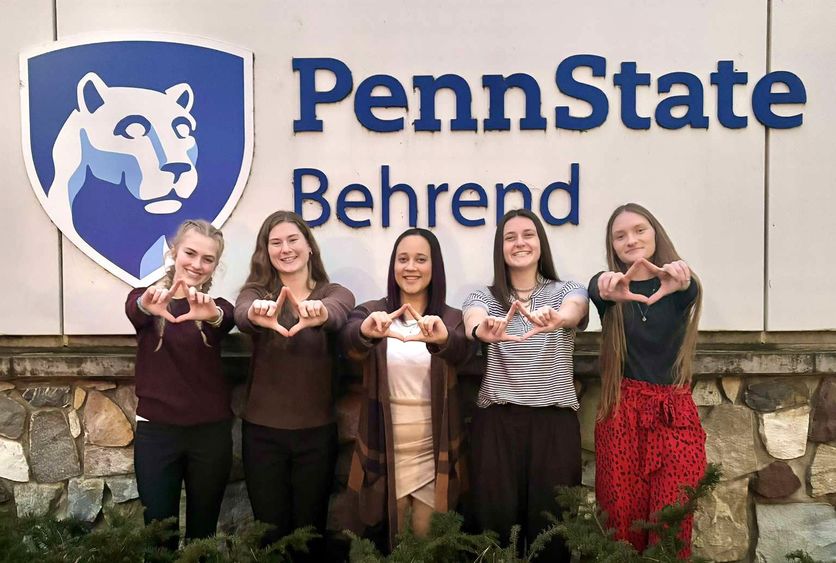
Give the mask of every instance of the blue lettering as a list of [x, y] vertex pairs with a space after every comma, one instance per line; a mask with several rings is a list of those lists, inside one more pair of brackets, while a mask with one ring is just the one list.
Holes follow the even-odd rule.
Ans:
[[725, 127], [732, 129], [745, 128], [749, 119], [745, 116], [739, 116], [734, 113], [733, 102], [733, 90], [735, 85], [740, 84], [744, 85], [748, 83], [748, 73], [735, 71], [733, 61], [718, 61], [717, 66], [717, 71], [710, 74], [710, 80], [712, 84], [717, 86], [717, 114], [719, 122]]
[[382, 209], [382, 226], [387, 229], [390, 224], [390, 199], [393, 192], [400, 192], [406, 194], [408, 198], [409, 220], [410, 227], [415, 227], [417, 224], [417, 197], [415, 192], [412, 187], [406, 184], [397, 184], [390, 187], [389, 168], [388, 164], [381, 167], [381, 187]]
[[651, 82], [651, 78], [649, 73], [637, 73], [637, 64], [634, 62], [621, 62], [621, 72], [614, 74], [614, 84], [620, 88], [621, 94], [621, 120], [629, 129], [649, 129], [651, 122], [650, 117], [637, 116], [636, 101], [636, 90], [637, 86], [649, 86]]
[[[798, 127], [803, 123], [803, 113], [798, 113], [791, 116], [779, 116], [773, 112], [771, 106], [775, 104], [805, 104], [807, 100], [806, 90], [802, 82], [797, 75], [786, 71], [774, 71], [761, 78], [755, 86], [752, 99], [752, 104], [754, 113], [759, 122], [765, 126], [778, 129], [784, 129]], [[776, 83], [782, 83], [788, 87], [788, 92], [772, 92], [772, 85]]]
[[[550, 184], [544, 189], [540, 199], [540, 213], [544, 221], [549, 224], [557, 226], [562, 225], [568, 222], [575, 225], [579, 224], [579, 163], [572, 163], [571, 168], [571, 178], [569, 183], [561, 182], [555, 182]], [[549, 200], [552, 194], [555, 190], [562, 190], [568, 193], [570, 201], [570, 208], [568, 213], [564, 217], [560, 218], [553, 216], [549, 207]]]
[[483, 87], [489, 89], [489, 117], [483, 120], [484, 131], [506, 131], [510, 129], [510, 119], [505, 117], [505, 94], [508, 89], [513, 87], [520, 88], [525, 93], [525, 116], [520, 119], [520, 130], [545, 130], [547, 125], [546, 120], [541, 114], [541, 93], [538, 83], [532, 76], [522, 73], [517, 73], [506, 77], [499, 75], [483, 75], [482, 80]]
[[523, 208], [530, 210], [532, 198], [530, 189], [523, 182], [512, 182], [506, 186], [501, 183], [496, 183], [496, 203], [497, 207], [496, 212], [497, 224], [505, 214], [505, 199], [508, 192], [515, 191], [520, 193], [523, 198]]
[[449, 189], [448, 183], [442, 183], [437, 186], [433, 184], [428, 184], [427, 198], [428, 202], [428, 227], [436, 227], [436, 202], [439, 193], [447, 192]]
[[477, 131], [477, 122], [472, 116], [471, 109], [472, 95], [468, 84], [465, 79], [458, 75], [452, 74], [446, 74], [436, 78], [426, 75], [413, 76], [413, 88], [420, 90], [420, 117], [412, 123], [416, 131], [439, 131], [441, 122], [435, 116], [435, 97], [438, 90], [443, 89], [449, 89], [454, 92], [456, 100], [456, 117], [451, 120], [451, 131]]
[[[404, 118], [386, 119], [380, 119], [373, 114], [372, 109], [378, 107], [387, 108], [391, 107], [408, 108], [406, 94], [400, 82], [392, 76], [386, 75], [374, 75], [362, 81], [357, 89], [354, 102], [355, 114], [362, 125], [370, 130], [378, 132], [391, 132], [403, 130], [404, 124]], [[383, 87], [389, 90], [390, 94], [386, 96], [372, 96], [373, 90], [377, 87]]]
[[[292, 69], [299, 72], [300, 86], [300, 119], [294, 121], [294, 132], [317, 131], [323, 131], [323, 122], [316, 117], [316, 106], [321, 103], [335, 103], [345, 98], [351, 92], [353, 85], [351, 72], [345, 63], [339, 60], [331, 58], [292, 58]], [[334, 86], [328, 91], [316, 91], [315, 77], [318, 70], [327, 70], [334, 74], [336, 80]]]
[[604, 92], [593, 86], [576, 81], [573, 76], [573, 71], [579, 67], [589, 67], [594, 77], [602, 77], [606, 75], [606, 60], [601, 56], [584, 54], [567, 57], [559, 65], [556, 71], [556, 83], [559, 90], [568, 96], [585, 101], [590, 104], [592, 108], [590, 114], [585, 117], [576, 117], [571, 115], [567, 106], [557, 106], [555, 110], [555, 127], [570, 130], [588, 130], [602, 125], [607, 117], [609, 109], [609, 102]]
[[[328, 188], [328, 180], [325, 174], [320, 170], [313, 168], [298, 168], [294, 170], [293, 180], [294, 194], [294, 212], [303, 217], [303, 206], [305, 200], [313, 200], [320, 205], [322, 211], [318, 217], [314, 219], [306, 219], [306, 222], [312, 227], [318, 226], [326, 222], [330, 215], [330, 205], [324, 196]], [[312, 176], [319, 180], [319, 185], [317, 189], [312, 192], [303, 192], [303, 182], [305, 176]]]
[[[472, 220], [465, 217], [462, 213], [461, 209], [465, 207], [487, 207], [487, 194], [480, 184], [469, 182], [460, 186], [453, 195], [452, 206], [452, 212], [457, 222], [462, 225], [470, 227], [481, 226], [485, 224], [484, 218]], [[477, 200], [463, 200], [463, 195], [469, 191], [474, 192], [477, 196]]]
[[[678, 129], [688, 125], [692, 128], [708, 129], [708, 120], [703, 111], [703, 87], [698, 77], [690, 73], [684, 72], [672, 72], [659, 77], [657, 87], [659, 93], [669, 93], [673, 84], [683, 84], [688, 90], [688, 94], [668, 97], [662, 100], [657, 106], [655, 114], [656, 122], [665, 129]], [[678, 106], [685, 106], [689, 109], [683, 117], [673, 117], [672, 109]]]
[[[359, 228], [371, 226], [371, 221], [368, 219], [358, 221], [349, 217], [347, 211], [350, 208], [358, 208], [373, 209], [373, 198], [369, 189], [362, 184], [356, 183], [352, 183], [341, 190], [338, 196], [337, 205], [337, 214], [338, 220], [352, 228]], [[362, 200], [358, 201], [348, 201], [348, 196], [353, 192], [359, 192], [362, 196]]]

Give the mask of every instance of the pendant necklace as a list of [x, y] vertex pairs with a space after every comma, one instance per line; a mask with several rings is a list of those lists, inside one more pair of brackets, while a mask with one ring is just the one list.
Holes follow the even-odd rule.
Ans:
[[[650, 305], [646, 305], [645, 309], [643, 311], [640, 302], [634, 301], [635, 305], [638, 310], [641, 317], [641, 322], [646, 322], [647, 318], [647, 315], [649, 311]], [[654, 287], [651, 291], [651, 296], [657, 291], [658, 287]]]

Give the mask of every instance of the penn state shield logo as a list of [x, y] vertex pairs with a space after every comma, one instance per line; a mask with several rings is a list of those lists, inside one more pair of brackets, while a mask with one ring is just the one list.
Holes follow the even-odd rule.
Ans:
[[230, 215], [242, 193], [249, 174], [253, 151], [252, 52], [189, 36], [147, 35], [91, 36], [54, 43], [22, 53], [20, 60], [23, 153], [32, 187], [49, 217], [68, 239], [97, 263], [132, 286], [147, 285], [163, 275], [167, 242], [183, 219], [204, 218], [219, 228]]

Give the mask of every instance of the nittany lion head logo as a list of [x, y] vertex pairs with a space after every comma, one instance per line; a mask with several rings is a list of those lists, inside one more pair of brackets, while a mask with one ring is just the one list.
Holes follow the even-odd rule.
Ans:
[[167, 238], [185, 218], [204, 218], [219, 226], [228, 218], [246, 182], [252, 155], [251, 54], [205, 42], [165, 41], [159, 36], [55, 45], [21, 55], [23, 149], [34, 191], [52, 220], [73, 243], [102, 266], [132, 285], [145, 285], [162, 274]]

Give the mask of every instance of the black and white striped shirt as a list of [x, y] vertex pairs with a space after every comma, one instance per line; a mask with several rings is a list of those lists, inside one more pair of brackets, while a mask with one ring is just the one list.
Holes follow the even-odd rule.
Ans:
[[[559, 329], [553, 332], [539, 333], [522, 342], [502, 342], [488, 345], [487, 369], [481, 385], [477, 403], [479, 407], [509, 403], [533, 407], [554, 406], [578, 409], [579, 405], [573, 384], [573, 373], [574, 329]], [[547, 305], [557, 310], [567, 296], [589, 298], [584, 285], [571, 281], [564, 282], [550, 281], [532, 293], [532, 311]], [[462, 308], [464, 312], [473, 307], [479, 307], [487, 311], [490, 316], [504, 317], [507, 311], [494, 297], [486, 287], [472, 292], [465, 301]], [[532, 328], [531, 324], [522, 314], [516, 314], [508, 324], [507, 334], [522, 336]]]

